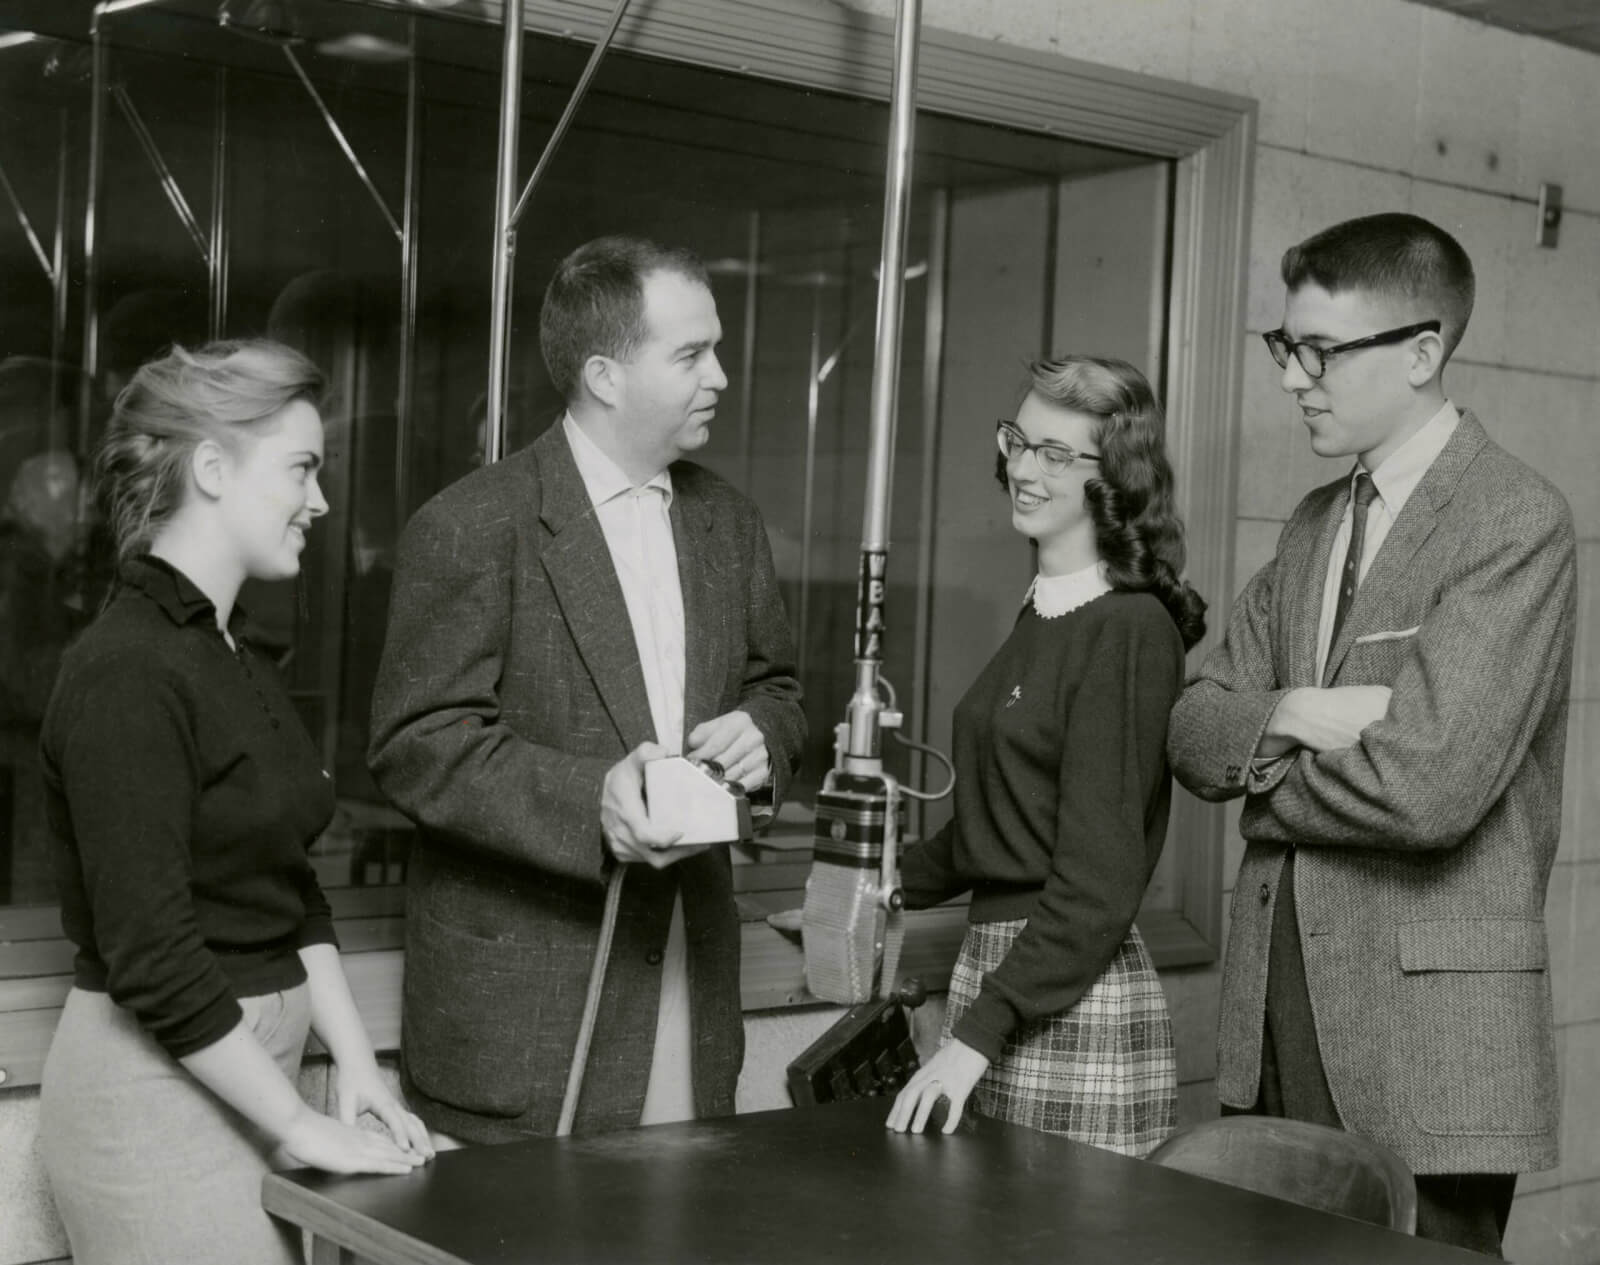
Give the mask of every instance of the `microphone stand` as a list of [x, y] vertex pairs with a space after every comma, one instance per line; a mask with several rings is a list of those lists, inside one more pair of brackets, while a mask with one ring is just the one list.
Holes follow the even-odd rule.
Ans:
[[813, 863], [801, 918], [808, 991], [822, 1000], [854, 1005], [894, 992], [904, 927], [898, 861], [899, 831], [905, 795], [936, 799], [904, 787], [882, 766], [882, 731], [899, 729], [903, 718], [882, 675], [889, 517], [896, 422], [907, 229], [914, 143], [915, 95], [921, 0], [899, 0], [896, 16], [888, 156], [871, 401], [868, 463], [854, 641], [855, 683], [844, 721], [835, 728], [835, 759], [817, 799]]

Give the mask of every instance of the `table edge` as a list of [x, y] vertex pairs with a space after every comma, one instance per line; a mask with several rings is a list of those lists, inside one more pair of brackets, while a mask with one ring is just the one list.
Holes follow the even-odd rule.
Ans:
[[266, 1212], [316, 1236], [362, 1256], [389, 1265], [471, 1265], [461, 1258], [362, 1214], [353, 1214], [337, 1201], [291, 1180], [285, 1174], [269, 1173], [262, 1180], [261, 1203]]

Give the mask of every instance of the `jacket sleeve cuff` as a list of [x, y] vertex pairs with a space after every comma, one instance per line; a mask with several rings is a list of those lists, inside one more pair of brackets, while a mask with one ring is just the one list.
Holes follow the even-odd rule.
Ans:
[[1250, 762], [1246, 783], [1246, 792], [1255, 795], [1267, 793], [1280, 783], [1294, 764], [1297, 752], [1290, 752], [1276, 757], [1257, 757]]
[[1221, 801], [1246, 793], [1253, 773], [1252, 765], [1269, 723], [1286, 690], [1234, 693], [1207, 681], [1189, 685], [1173, 711], [1168, 746], [1170, 764], [1184, 786], [1204, 800]]

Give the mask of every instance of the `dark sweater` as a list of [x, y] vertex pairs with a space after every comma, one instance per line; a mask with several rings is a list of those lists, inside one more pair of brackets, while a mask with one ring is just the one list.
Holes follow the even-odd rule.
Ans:
[[333, 786], [274, 669], [236, 637], [236, 653], [217, 630], [214, 606], [187, 578], [160, 560], [145, 557], [126, 565], [121, 589], [106, 611], [67, 652], [44, 722], [41, 744], [63, 929], [77, 947], [75, 981], [80, 988], [106, 992], [177, 1058], [226, 1036], [242, 1016], [236, 998], [291, 988], [306, 979], [298, 948], [335, 941], [331, 913], [305, 854], [333, 814]]
[[923, 845], [907, 850], [901, 877], [910, 908], [927, 907], [971, 889], [971, 923], [1028, 919], [999, 967], [984, 978], [979, 997], [954, 1028], [954, 1036], [995, 1062], [1019, 1024], [1068, 1010], [1100, 976], [1128, 933], [1164, 843], [1172, 787], [1164, 753], [1168, 716], [1183, 681], [1184, 652], [1179, 631], [1157, 597], [1119, 590], [1058, 617], [1044, 620], [1028, 605], [1010, 636], [959, 703], [954, 714], [955, 811], [951, 822]]

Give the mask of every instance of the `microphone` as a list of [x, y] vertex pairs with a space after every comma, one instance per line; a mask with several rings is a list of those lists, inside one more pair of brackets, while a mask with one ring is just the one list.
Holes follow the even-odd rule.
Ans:
[[904, 803], [896, 778], [881, 769], [858, 773], [835, 768], [829, 772], [816, 802], [813, 858], [802, 914], [807, 990], [822, 1000], [852, 1005], [893, 991], [903, 937], [903, 893], [899, 885], [898, 846]]

